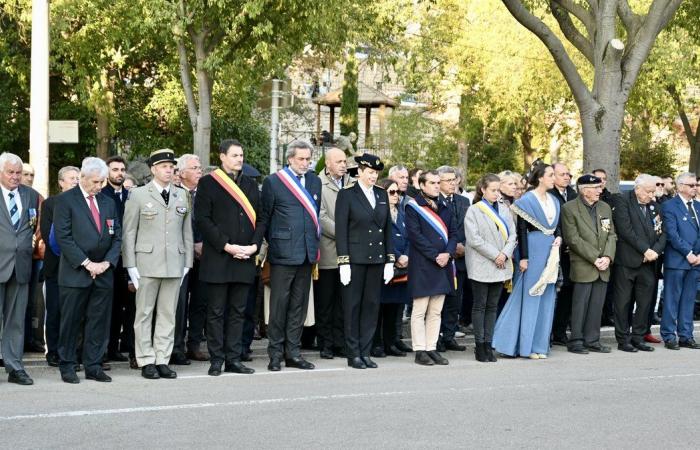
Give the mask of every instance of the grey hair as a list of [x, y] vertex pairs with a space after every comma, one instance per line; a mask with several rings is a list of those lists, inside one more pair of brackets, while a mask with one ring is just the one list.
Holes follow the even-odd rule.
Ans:
[[684, 179], [689, 178], [697, 178], [696, 174], [695, 174], [691, 172], [684, 172], [677, 176], [676, 181], [676, 185], [680, 185]]
[[82, 162], [81, 171], [80, 169], [81, 174], [86, 176], [91, 175], [97, 175], [102, 178], [107, 177], [108, 173], [108, 168], [106, 164], [102, 159], [94, 157], [86, 157]]
[[66, 174], [71, 171], [80, 172], [80, 169], [74, 166], [66, 166], [61, 168], [58, 172], [58, 179], [59, 181], [63, 181]]
[[291, 158], [296, 156], [297, 149], [307, 149], [313, 152], [313, 148], [312, 144], [305, 140], [295, 140], [288, 144], [286, 155], [287, 155], [287, 161]]
[[455, 168], [451, 167], [451, 166], [444, 165], [439, 167], [436, 170], [440, 176], [447, 174], [452, 174], [457, 175]]
[[0, 156], [0, 170], [4, 170], [6, 165], [9, 164], [15, 166], [22, 166], [23, 162], [20, 157], [12, 153], [7, 152], [3, 152]]
[[177, 164], [177, 167], [179, 171], [181, 171], [187, 168], [187, 165], [190, 161], [195, 160], [200, 161], [200, 159], [197, 155], [191, 154], [184, 154], [179, 157]]
[[391, 177], [397, 172], [405, 170], [408, 172], [408, 168], [403, 165], [399, 164], [391, 167], [388, 172], [388, 177]]
[[635, 178], [634, 182], [634, 186], [636, 187], [653, 183], [655, 184], [659, 178], [659, 177], [651, 175], [644, 173], [642, 173]]
[[331, 146], [326, 148], [324, 154], [324, 156], [326, 156], [331, 152], [335, 150], [335, 151], [339, 151], [345, 154], [345, 152], [341, 149], [338, 147], [334, 145]]

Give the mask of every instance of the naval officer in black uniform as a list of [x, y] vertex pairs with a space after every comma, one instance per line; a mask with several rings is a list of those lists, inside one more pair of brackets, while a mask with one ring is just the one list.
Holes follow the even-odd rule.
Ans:
[[379, 172], [385, 167], [378, 157], [366, 153], [354, 159], [358, 164], [358, 178], [355, 184], [339, 192], [335, 207], [336, 241], [340, 278], [343, 288], [342, 292], [346, 351], [349, 366], [358, 369], [378, 367], [369, 356], [378, 317], [382, 277], [386, 285], [393, 277], [394, 257], [391, 238], [391, 221], [387, 193], [375, 185]]

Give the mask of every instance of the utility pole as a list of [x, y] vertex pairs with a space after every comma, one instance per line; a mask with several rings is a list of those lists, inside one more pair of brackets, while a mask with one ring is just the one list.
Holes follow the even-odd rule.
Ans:
[[32, 0], [31, 62], [30, 122], [30, 138], [29, 161], [35, 171], [34, 188], [46, 198], [49, 190], [49, 146], [48, 142], [49, 106], [49, 0]]
[[279, 115], [281, 92], [281, 86], [282, 80], [276, 79], [272, 79], [271, 100], [271, 117], [270, 140], [270, 173], [275, 173], [278, 169], [278, 139], [279, 119]]

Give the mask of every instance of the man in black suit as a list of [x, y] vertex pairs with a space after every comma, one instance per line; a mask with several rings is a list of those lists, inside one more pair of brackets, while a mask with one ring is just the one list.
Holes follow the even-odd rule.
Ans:
[[194, 215], [196, 225], [203, 238], [203, 246], [199, 278], [207, 283], [207, 342], [211, 363], [208, 373], [213, 376], [220, 376], [223, 363], [226, 371], [250, 375], [255, 371], [241, 363], [243, 320], [248, 294], [256, 275], [255, 257], [262, 243], [264, 228], [258, 217], [259, 203], [259, 194], [256, 181], [242, 174], [244, 156], [242, 145], [237, 140], [228, 139], [221, 142], [219, 149], [221, 168], [202, 178], [199, 183]]
[[[573, 291], [573, 284], [570, 278], [570, 256], [569, 249], [565, 244], [560, 246], [560, 264], [563, 275], [563, 283], [557, 295], [552, 331], [552, 344], [557, 345], [566, 346], [568, 341], [566, 331], [569, 324], [571, 313], [571, 302]], [[561, 163], [556, 163], [552, 165], [554, 172], [555, 187], [548, 191], [557, 198], [560, 203], [560, 207], [577, 197], [577, 193], [571, 186], [571, 174], [567, 166]], [[560, 217], [560, 222], [557, 226], [561, 226], [561, 214]]]
[[[644, 342], [644, 336], [649, 325], [649, 309], [655, 299], [655, 265], [666, 244], [666, 238], [661, 226], [660, 206], [653, 200], [658, 177], [643, 174], [636, 177], [634, 190], [614, 197], [613, 219], [618, 236], [616, 255], [613, 271], [615, 327], [615, 333], [619, 349], [627, 352], [652, 351], [655, 349]], [[633, 293], [636, 306], [633, 318], [631, 334], [629, 321]]]
[[82, 320], [84, 320], [83, 362], [85, 369], [86, 378], [107, 383], [112, 379], [104, 373], [101, 363], [107, 347], [114, 280], [113, 270], [118, 265], [121, 243], [121, 227], [118, 210], [113, 200], [100, 191], [108, 173], [108, 168], [100, 158], [88, 157], [83, 160], [79, 185], [57, 197], [54, 213], [54, 227], [57, 242], [61, 250], [58, 280], [60, 296], [60, 309], [61, 321], [58, 350], [60, 360], [59, 365], [62, 381], [76, 385], [79, 381], [75, 371], [77, 340]]
[[[60, 256], [60, 249], [57, 244], [53, 227], [53, 216], [57, 196], [51, 196], [42, 203], [40, 217], [40, 230], [42, 238], [45, 243], [45, 251], [43, 269], [46, 290], [45, 303], [46, 312], [45, 327], [47, 350], [46, 359], [50, 366], [57, 367], [59, 362], [58, 353], [58, 342], [60, 327], [59, 292], [58, 283], [58, 271]], [[60, 169], [58, 173], [58, 183], [62, 193], [75, 187], [79, 183], [80, 169], [73, 166], [67, 166]]]
[[301, 357], [300, 340], [308, 305], [313, 264], [318, 262], [320, 237], [319, 206], [321, 199], [321, 180], [310, 169], [312, 145], [297, 139], [288, 145], [287, 156], [288, 166], [264, 179], [262, 190], [261, 222], [266, 231], [266, 238], [269, 245], [268, 258], [271, 266], [270, 279], [271, 293], [270, 297], [268, 335], [269, 371], [281, 371], [281, 358], [286, 355], [286, 366], [312, 370], [315, 366]]

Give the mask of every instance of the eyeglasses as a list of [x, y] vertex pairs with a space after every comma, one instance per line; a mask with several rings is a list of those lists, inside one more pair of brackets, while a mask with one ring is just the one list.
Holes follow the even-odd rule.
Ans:
[[400, 191], [398, 189], [396, 190], [389, 190], [387, 191], [389, 195], [398, 195]]
[[662, 187], [666, 184], [662, 183], [656, 183], [656, 186], [658, 187]]
[[695, 188], [699, 185], [695, 183], [689, 184], [691, 183], [680, 183], [683, 185], [687, 186], [691, 188]]

